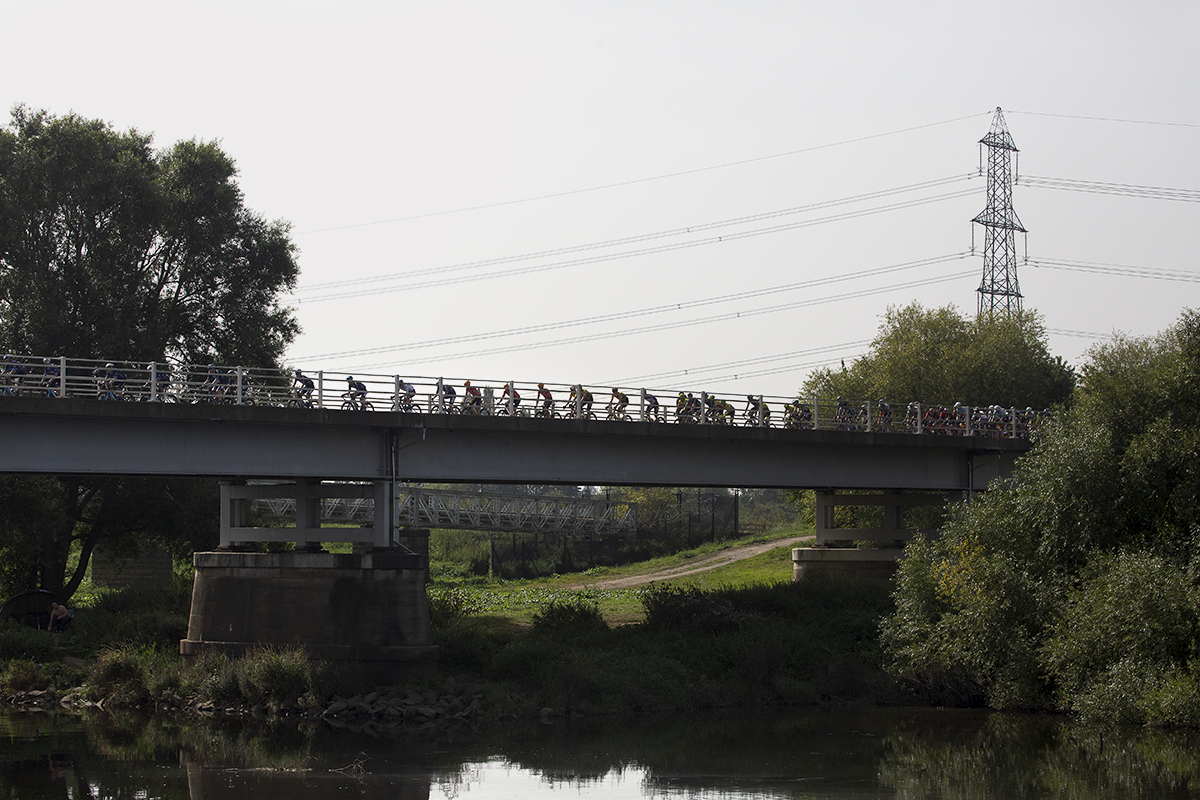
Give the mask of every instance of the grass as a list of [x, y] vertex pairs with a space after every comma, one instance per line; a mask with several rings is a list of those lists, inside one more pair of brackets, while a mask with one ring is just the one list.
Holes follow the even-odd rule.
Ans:
[[[524, 580], [491, 580], [480, 578], [471, 580], [433, 581], [430, 588], [431, 597], [450, 588], [468, 589], [475, 600], [475, 613], [488, 616], [496, 620], [505, 619], [518, 626], [528, 626], [537, 612], [548, 604], [582, 597], [596, 603], [603, 618], [609, 625], [624, 625], [644, 621], [645, 615], [641, 601], [642, 587], [619, 589], [601, 589], [586, 586], [602, 581], [645, 576], [662, 571], [693, 566], [704, 559], [741, 546], [767, 543], [810, 533], [812, 528], [796, 525], [769, 532], [714, 543], [710, 542], [689, 550], [619, 567], [598, 567], [579, 573]], [[777, 547], [760, 555], [662, 583], [685, 583], [706, 589], [749, 586], [791, 580], [792, 572], [791, 545]]]

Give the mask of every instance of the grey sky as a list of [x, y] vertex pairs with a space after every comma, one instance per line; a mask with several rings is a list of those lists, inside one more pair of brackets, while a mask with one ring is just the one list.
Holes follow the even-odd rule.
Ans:
[[[218, 139], [238, 163], [248, 206], [269, 218], [290, 220], [301, 252], [302, 284], [296, 307], [305, 331], [290, 352], [300, 366], [390, 374], [644, 385], [788, 394], [813, 366], [860, 354], [889, 304], [956, 305], [972, 312], [983, 263], [978, 255], [866, 277], [855, 274], [969, 250], [972, 218], [985, 204], [981, 177], [802, 213], [778, 212], [975, 172], [993, 108], [1001, 106], [1020, 152], [1021, 175], [1200, 190], [1200, 6], [1197, 2], [477, 3], [79, 3], [0, 0], [0, 102], [95, 117], [153, 133], [159, 146], [184, 138]], [[1053, 351], [1075, 361], [1099, 332], [1154, 333], [1200, 300], [1200, 267], [1191, 247], [1200, 219], [1198, 203], [1016, 186], [1015, 207], [1029, 231], [1029, 258], [1134, 266], [1158, 277], [1021, 267], [1026, 306], [1040, 311], [1053, 332]], [[673, 305], [683, 308], [520, 335], [494, 333]], [[870, 209], [962, 191], [970, 194], [871, 214]], [[696, 306], [695, 302], [741, 292], [752, 296]], [[753, 366], [702, 368], [776, 355]], [[762, 215], [688, 234], [686, 229]], [[474, 278], [418, 289], [411, 284]]]

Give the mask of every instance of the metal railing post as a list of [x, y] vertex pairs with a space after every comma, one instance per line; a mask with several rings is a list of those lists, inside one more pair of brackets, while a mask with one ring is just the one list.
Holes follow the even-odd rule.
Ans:
[[970, 406], [964, 406], [965, 419], [963, 429], [963, 436], [971, 436], [972, 411]]
[[392, 409], [394, 411], [400, 411], [400, 376], [396, 375], [394, 377], [394, 389]]
[[646, 412], [646, 399], [647, 393], [645, 388], [640, 388], [639, 411], [639, 416], [641, 421], [645, 422], [647, 421]]
[[923, 425], [923, 417], [920, 402], [916, 403], [916, 433], [921, 434]]
[[[446, 412], [445, 404], [444, 385], [444, 381], [443, 377], [438, 377], [436, 384], [436, 407], [439, 412]], [[431, 412], [435, 406], [431, 400], [430, 407]]]
[[575, 418], [578, 419], [582, 417], [583, 391], [582, 383], [575, 386]]
[[236, 369], [235, 379], [237, 383], [236, 392], [236, 401], [238, 405], [244, 405], [243, 378], [243, 367], [239, 366]]
[[765, 402], [763, 394], [758, 396], [759, 401], [758, 405], [757, 414], [758, 418], [757, 423], [757, 427], [763, 427], [765, 420]]
[[702, 390], [700, 401], [701, 399], [700, 413], [701, 417], [700, 424], [709, 424], [708, 401], [708, 393]]
[[149, 376], [150, 380], [150, 385], [149, 398], [150, 402], [155, 402], [158, 400], [157, 387], [157, 375], [156, 362], [150, 362], [150, 372]]
[[516, 392], [516, 386], [515, 381], [510, 380], [508, 383], [507, 409], [509, 416], [514, 416], [515, 410], [514, 396]]
[[871, 409], [871, 401], [867, 400], [865, 403], [866, 413], [867, 419], [866, 424], [866, 428], [867, 432], [872, 432], [873, 428], [873, 425]]
[[317, 408], [324, 408], [324, 375], [323, 370], [318, 371], [318, 375]]
[[60, 371], [59, 380], [59, 384], [60, 398], [66, 398], [67, 376], [66, 357], [60, 355], [59, 360], [59, 367]]

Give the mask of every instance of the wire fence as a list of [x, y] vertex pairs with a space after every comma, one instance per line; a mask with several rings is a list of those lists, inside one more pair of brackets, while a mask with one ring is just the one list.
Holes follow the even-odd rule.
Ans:
[[193, 403], [424, 414], [597, 420], [649, 423], [1019, 438], [1029, 438], [1049, 419], [1049, 412], [998, 406], [925, 405], [916, 400], [892, 404], [883, 400], [851, 402], [843, 398], [809, 398], [715, 393], [700, 389], [633, 388], [436, 377], [412, 377], [319, 370], [312, 372], [234, 366], [120, 362], [92, 359], [9, 355], [4, 358], [0, 396], [87, 398], [111, 402]]

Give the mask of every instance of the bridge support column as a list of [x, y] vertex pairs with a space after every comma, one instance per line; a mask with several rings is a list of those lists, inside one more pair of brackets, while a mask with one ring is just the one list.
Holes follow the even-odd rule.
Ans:
[[[894, 575], [903, 552], [902, 547], [917, 533], [933, 534], [937, 531], [905, 528], [904, 509], [917, 506], [944, 505], [948, 498], [944, 493], [926, 493], [838, 494], [832, 491], [816, 491], [815, 496], [815, 518], [816, 548], [793, 548], [793, 581], [815, 576], [823, 576], [840, 578], [853, 577], [888, 580]], [[836, 523], [835, 508], [848, 506], [883, 508], [882, 526], [878, 528], [839, 528]], [[873, 548], [861, 548], [850, 546], [856, 541], [876, 541], [880, 546]]]
[[[432, 644], [426, 585], [428, 565], [424, 555], [396, 550], [354, 554], [294, 551], [281, 553], [203, 552], [194, 555], [195, 575], [187, 638], [179, 643], [185, 663], [210, 650], [235, 656], [262, 646], [303, 648], [312, 658], [361, 666], [372, 680], [388, 684], [407, 677], [431, 674], [435, 670], [438, 648]], [[414, 541], [428, 536], [428, 531], [406, 531], [406, 536]]]

